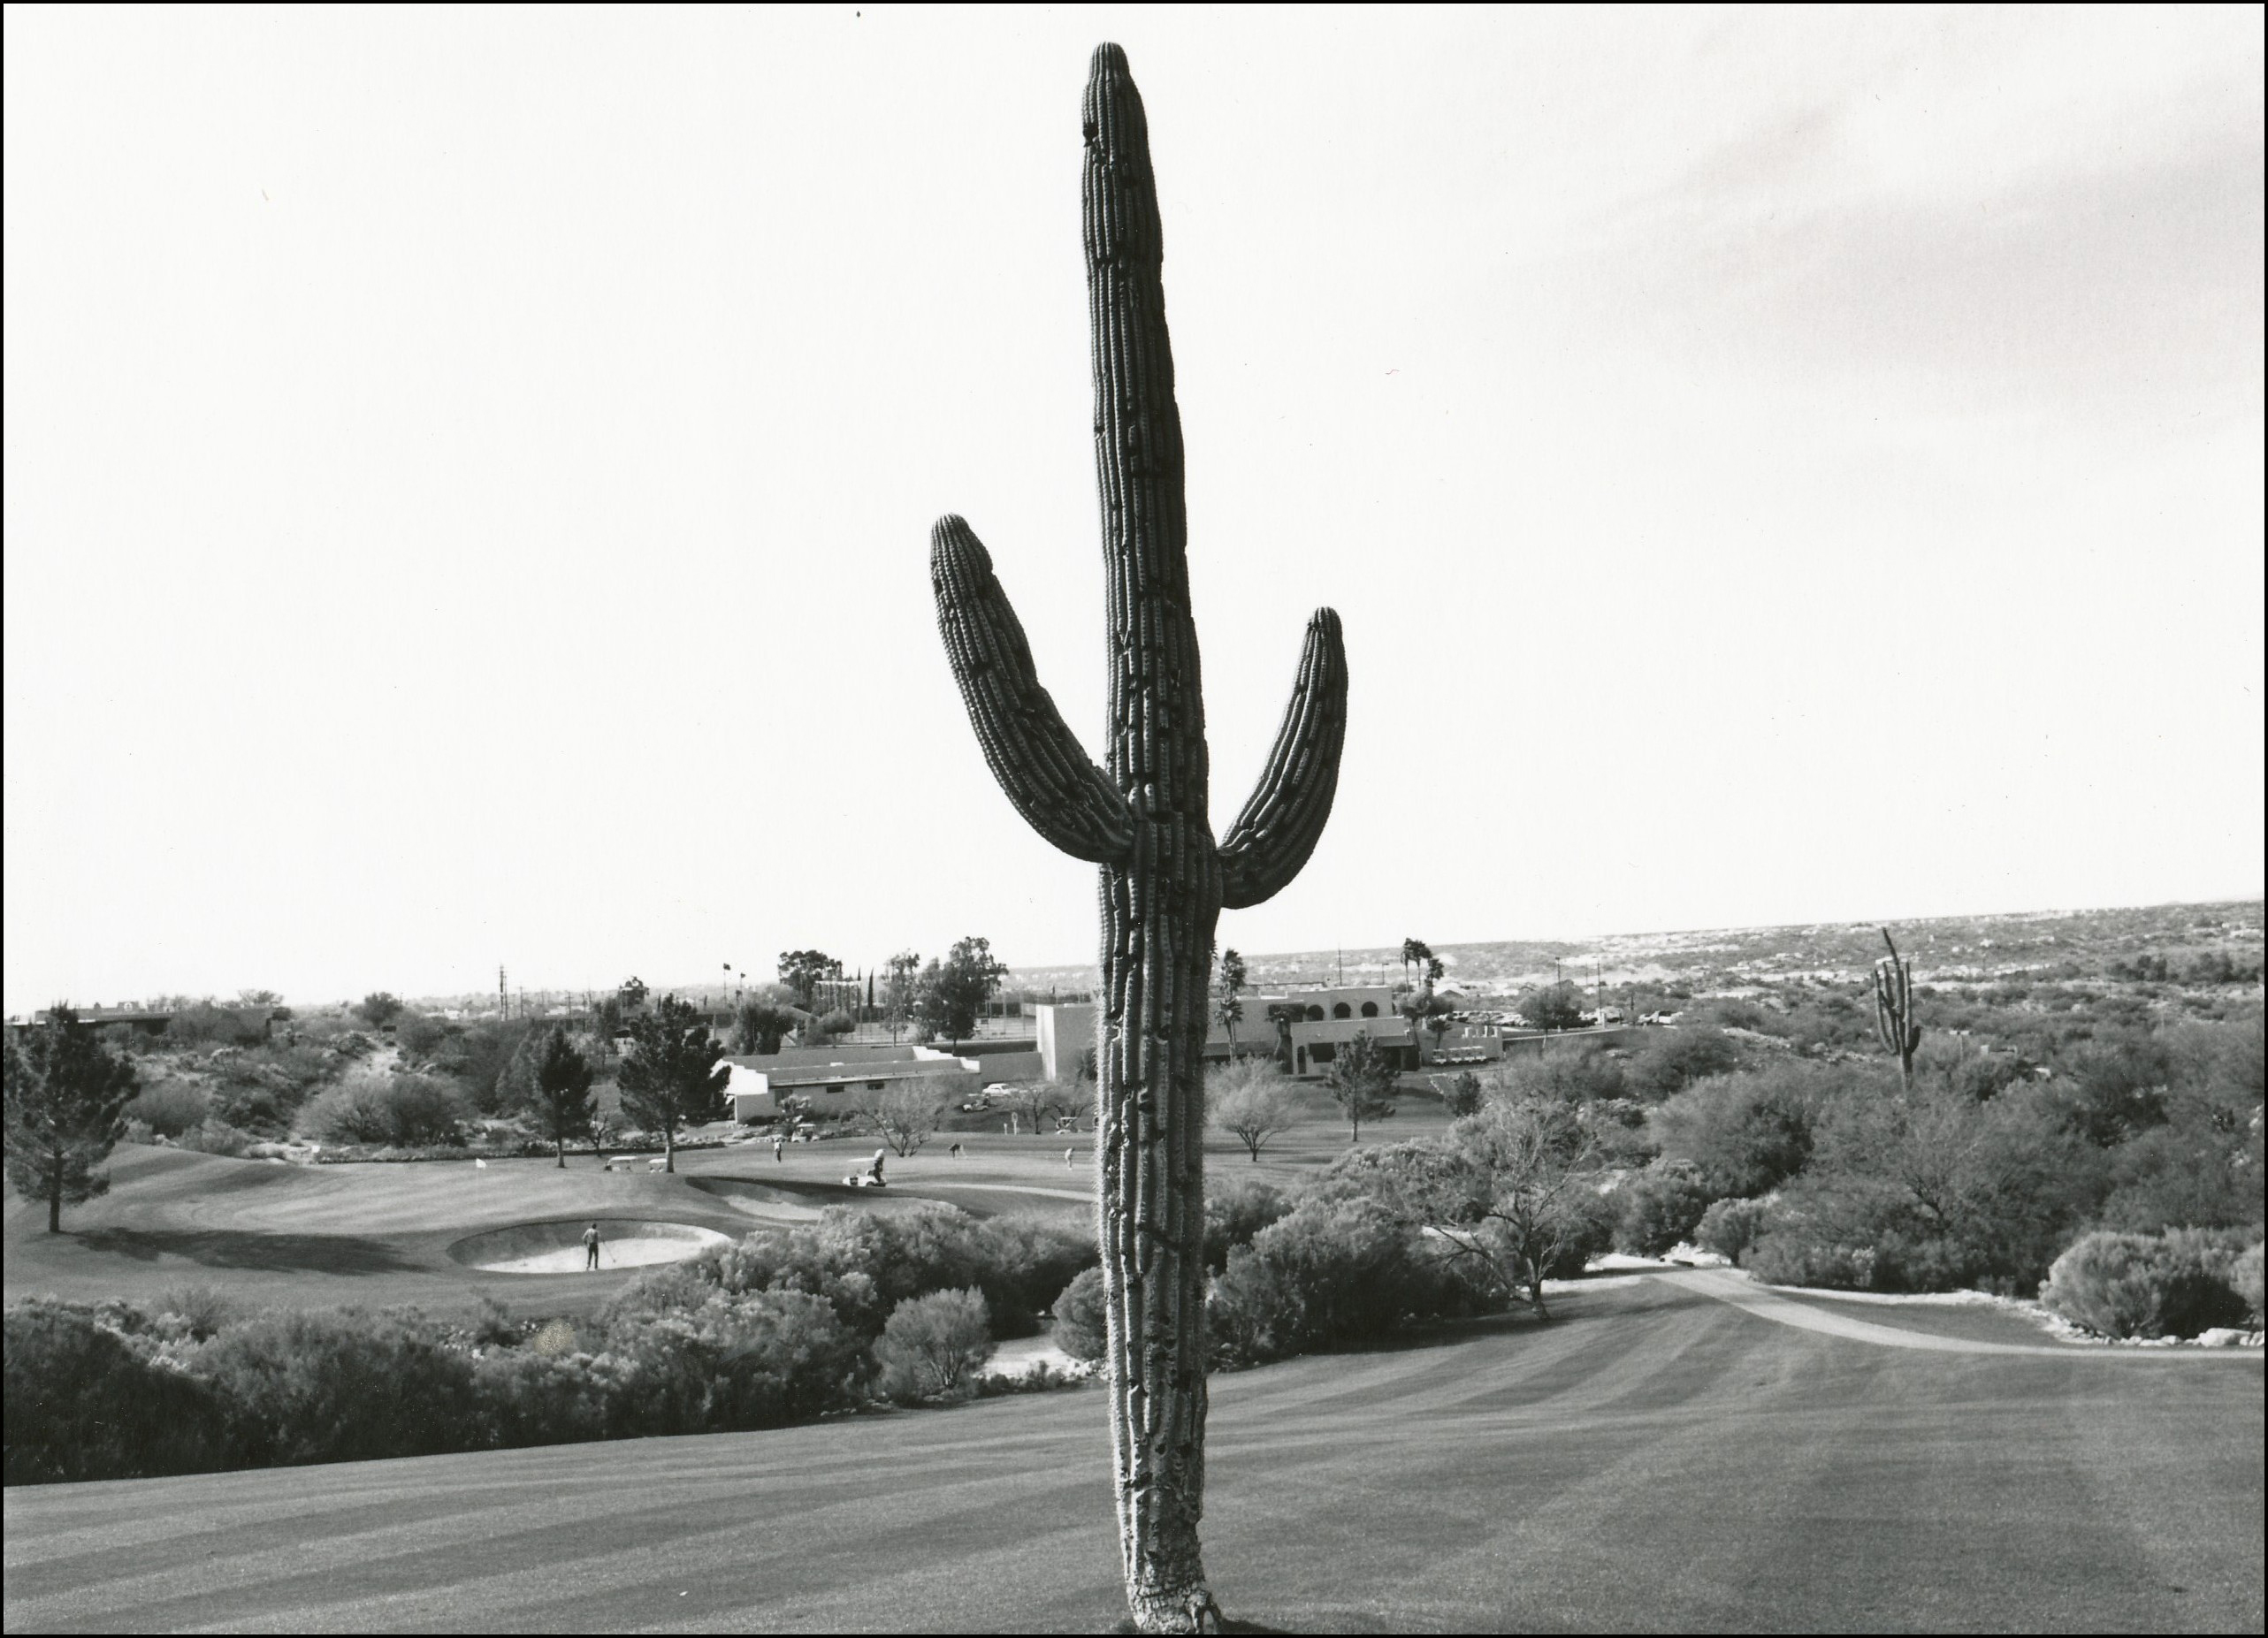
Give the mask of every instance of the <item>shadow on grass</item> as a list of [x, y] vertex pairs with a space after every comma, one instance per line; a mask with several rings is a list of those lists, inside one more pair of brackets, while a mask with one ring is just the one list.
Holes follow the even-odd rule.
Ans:
[[425, 1270], [429, 1266], [378, 1241], [351, 1237], [219, 1230], [101, 1229], [79, 1231], [68, 1237], [87, 1248], [149, 1262], [170, 1254], [211, 1268], [358, 1275], [370, 1275]]

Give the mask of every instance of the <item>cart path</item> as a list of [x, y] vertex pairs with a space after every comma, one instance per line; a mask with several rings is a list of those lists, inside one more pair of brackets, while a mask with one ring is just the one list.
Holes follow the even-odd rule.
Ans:
[[1720, 1300], [1755, 1315], [1798, 1329], [1882, 1346], [1949, 1352], [2065, 1358], [2115, 1357], [2130, 1359], [2262, 1358], [2261, 1349], [2127, 1348], [2109, 1345], [2002, 1344], [1923, 1333], [1855, 1319], [1815, 1307], [1760, 1288], [1741, 1276], [1719, 1268], [1658, 1273], [1653, 1278]]

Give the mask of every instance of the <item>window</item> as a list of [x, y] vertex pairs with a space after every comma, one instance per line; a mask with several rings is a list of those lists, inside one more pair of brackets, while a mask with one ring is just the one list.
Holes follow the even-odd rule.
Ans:
[[1344, 1020], [1351, 1017], [1352, 1012], [1348, 1003], [1342, 1002], [1334, 1004], [1332, 1010], [1333, 1016], [1335, 1019]]
[[1330, 1042], [1316, 1042], [1308, 1049], [1309, 1055], [1314, 1063], [1327, 1063], [1333, 1062], [1335, 1057], [1335, 1045]]
[[882, 1080], [874, 1080], [867, 1083], [868, 1089], [874, 1091], [882, 1091], [886, 1088], [887, 1083]]
[[1361, 1016], [1366, 1018], [1374, 1018], [1379, 1015], [1377, 1002], [1365, 1001], [1361, 1006]]
[[1306, 1017], [1309, 1021], [1322, 1021], [1325, 1016], [1321, 1005], [1311, 1005], [1307, 1008]]

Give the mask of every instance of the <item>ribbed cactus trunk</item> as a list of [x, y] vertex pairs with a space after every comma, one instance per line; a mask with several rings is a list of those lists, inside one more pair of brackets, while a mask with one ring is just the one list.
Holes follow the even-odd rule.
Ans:
[[1203, 1309], [1203, 1054], [1214, 933], [1219, 910], [1260, 903], [1294, 878], [1318, 840], [1332, 804], [1345, 723], [1346, 670], [1338, 616], [1324, 608], [1311, 619], [1292, 701], [1263, 780], [1223, 842], [1213, 840], [1198, 650], [1188, 592], [1181, 439], [1164, 306], [1159, 219], [1142, 105], [1119, 48], [1096, 50], [1085, 98], [1084, 225], [1095, 381], [1094, 422], [1108, 588], [1109, 749], [1102, 769], [1081, 749], [1035, 677], [1026, 638], [981, 544], [961, 518], [946, 516], [932, 530], [932, 576], [946, 649], [989, 766], [1027, 822], [1064, 851], [1100, 865], [1102, 1003], [1097, 1017], [1099, 1229], [1110, 1327], [1105, 1364], [1117, 1503], [1129, 1604], [1141, 1631], [1216, 1631], [1218, 1618], [1199, 1553], [1206, 1399]]
[[1876, 962], [1873, 977], [1878, 1036], [1899, 1063], [1903, 1091], [1909, 1098], [1913, 1093], [1913, 1059], [1923, 1031], [1913, 1019], [1913, 1002], [1910, 964], [1899, 956], [1886, 927], [1881, 930], [1890, 954]]

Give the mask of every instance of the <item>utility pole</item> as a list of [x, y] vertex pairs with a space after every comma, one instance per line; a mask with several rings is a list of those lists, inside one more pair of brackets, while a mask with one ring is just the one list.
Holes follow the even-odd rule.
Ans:
[[508, 993], [507, 988], [506, 971], [503, 964], [499, 964], [499, 987], [500, 1009], [503, 1016], [508, 1018], [511, 1016]]

